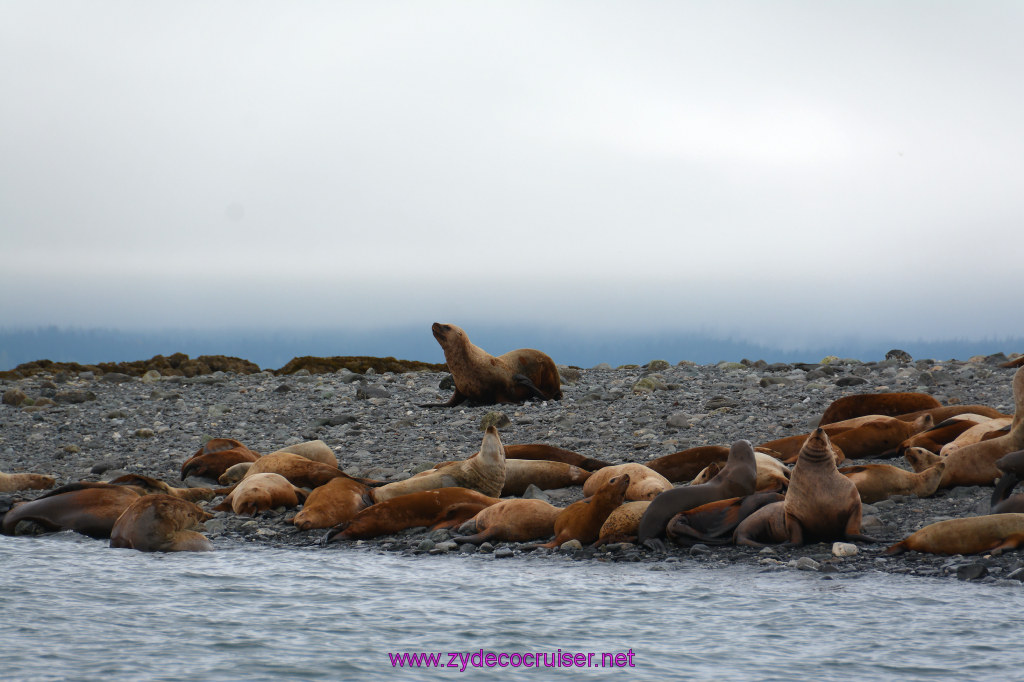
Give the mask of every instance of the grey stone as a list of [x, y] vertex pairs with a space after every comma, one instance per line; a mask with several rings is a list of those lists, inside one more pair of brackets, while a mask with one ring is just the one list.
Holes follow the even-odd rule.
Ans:
[[531, 483], [524, 492], [521, 499], [535, 499], [550, 502], [550, 497], [536, 485]]
[[514, 553], [512, 549], [508, 547], [501, 547], [493, 550], [493, 556], [496, 558], [510, 558], [514, 556]]
[[800, 557], [795, 563], [796, 568], [800, 570], [815, 571], [819, 570], [820, 566], [820, 563], [809, 557]]
[[976, 580], [984, 577], [988, 575], [988, 569], [986, 565], [981, 563], [971, 563], [962, 565], [956, 567], [956, 575], [959, 580]]
[[667, 425], [674, 428], [687, 429], [691, 428], [692, 425], [688, 415], [680, 411], [669, 416], [666, 421]]

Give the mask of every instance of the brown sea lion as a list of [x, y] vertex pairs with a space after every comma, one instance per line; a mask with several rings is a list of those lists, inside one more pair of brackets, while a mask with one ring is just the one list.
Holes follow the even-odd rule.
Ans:
[[372, 491], [373, 499], [379, 503], [395, 497], [421, 491], [450, 487], [458, 487], [476, 490], [485, 495], [496, 497], [500, 496], [505, 481], [506, 463], [505, 451], [496, 428], [490, 425], [484, 434], [480, 450], [476, 455], [441, 469], [424, 471], [408, 479], [387, 484]]
[[291, 445], [280, 448], [277, 452], [287, 452], [299, 455], [318, 462], [337, 468], [339, 467], [337, 457], [332, 449], [321, 440], [312, 440]]
[[300, 530], [331, 528], [350, 520], [360, 511], [373, 504], [370, 488], [352, 479], [342, 477], [333, 479], [313, 490], [305, 500], [302, 510], [290, 520]]
[[442, 348], [455, 385], [455, 391], [447, 403], [421, 405], [421, 407], [452, 407], [468, 401], [472, 404], [485, 405], [500, 403], [521, 403], [530, 399], [551, 400], [561, 399], [562, 393], [558, 371], [552, 359], [543, 352], [532, 349], [518, 349], [496, 357], [471, 343], [465, 332], [457, 326], [434, 322], [431, 331]]
[[753, 447], [748, 440], [739, 440], [732, 444], [726, 465], [710, 482], [695, 486], [682, 486], [663, 492], [654, 499], [642, 518], [638, 528], [638, 544], [660, 551], [665, 551], [664, 538], [667, 524], [676, 514], [708, 503], [728, 498], [745, 496], [754, 493], [757, 475], [756, 460]]
[[596, 546], [612, 543], [635, 542], [640, 521], [651, 501], [634, 501], [625, 502], [613, 510], [601, 527]]
[[240, 482], [251, 467], [253, 462], [241, 462], [230, 467], [222, 474], [217, 479], [220, 484], [229, 486]]
[[1015, 372], [1012, 385], [1015, 402], [1015, 414], [1010, 425], [1010, 430], [1007, 434], [959, 448], [945, 457], [946, 467], [939, 487], [944, 488], [960, 485], [992, 485], [1001, 473], [995, 464], [1001, 457], [1024, 448], [1024, 366]]
[[832, 402], [822, 415], [818, 426], [822, 426], [865, 415], [875, 415], [896, 416], [915, 411], [941, 407], [941, 403], [929, 394], [914, 392], [895, 392], [891, 393], [859, 394], [845, 396]]
[[678, 514], [671, 519], [666, 528], [666, 537], [678, 545], [691, 546], [698, 543], [709, 544], [727, 544], [732, 541], [733, 532], [742, 521], [764, 506], [784, 500], [784, 494], [770, 491], [755, 493], [751, 495], [712, 502]]
[[[910, 447], [922, 447], [937, 454], [942, 446], [952, 441], [958, 436], [978, 423], [972, 418], [961, 418], [969, 415], [960, 415], [946, 420], [929, 429], [914, 435], [901, 442], [897, 450], [898, 456], [902, 456]], [[969, 416], [985, 420], [991, 419], [975, 415]]]
[[501, 501], [482, 510], [461, 528], [459, 532], [465, 532], [469, 530], [468, 526], [473, 526], [475, 534], [453, 537], [454, 542], [478, 544], [489, 541], [521, 542], [549, 537], [554, 534], [555, 519], [563, 510], [543, 500], [533, 499], [511, 499]]
[[[774, 457], [785, 463], [791, 464], [795, 462], [800, 450], [810, 433], [806, 432], [762, 443], [757, 449], [772, 452]], [[830, 436], [849, 430], [854, 427], [836, 427], [832, 425], [822, 426]], [[847, 458], [840, 448], [834, 447], [838, 463], [841, 463]]]
[[920, 498], [929, 497], [934, 494], [937, 489], [945, 467], [945, 462], [939, 462], [919, 473], [910, 472], [888, 464], [874, 464], [839, 468], [840, 473], [853, 481], [860, 495], [862, 503], [871, 503], [888, 498], [893, 495], [915, 495]]
[[766, 505], [758, 509], [740, 522], [734, 531], [732, 540], [735, 545], [742, 546], [763, 547], [767, 544], [772, 544], [783, 542], [787, 537], [785, 506], [785, 500]]
[[347, 523], [340, 524], [327, 533], [321, 542], [325, 545], [334, 541], [366, 539], [396, 533], [407, 528], [424, 526], [432, 528], [447, 528], [461, 525], [485, 508], [501, 500], [484, 495], [474, 490], [456, 487], [437, 489], [417, 492], [393, 498], [370, 506], [360, 511]]
[[126, 474], [109, 481], [114, 485], [123, 485], [135, 487], [138, 493], [145, 495], [152, 494], [166, 494], [193, 502], [212, 500], [216, 493], [212, 488], [194, 487], [179, 488], [171, 486], [163, 481], [139, 474]]
[[920, 473], [930, 468], [940, 462], [944, 462], [943, 458], [927, 449], [920, 447], [910, 447], [904, 453], [904, 457], [915, 473]]
[[[591, 472], [572, 465], [560, 462], [536, 460], [505, 459], [505, 479], [500, 496], [521, 496], [531, 484], [542, 490], [562, 488], [570, 486], [583, 485], [592, 476]], [[508, 452], [506, 447], [506, 457]]]
[[1005, 362], [998, 365], [1003, 368], [1018, 368], [1024, 366], [1024, 354], [1015, 356]]
[[119, 516], [110, 533], [110, 546], [116, 548], [129, 548], [147, 552], [198, 551], [212, 551], [213, 547], [209, 540], [195, 529], [203, 529], [203, 523], [213, 516], [191, 502], [167, 494], [151, 494], [137, 499]]
[[31, 473], [16, 473], [12, 474], [0, 472], [0, 493], [14, 492], [23, 490], [44, 489], [51, 488], [55, 483], [54, 477]]
[[506, 456], [509, 459], [534, 460], [543, 460], [563, 463], [579, 467], [588, 471], [594, 471], [610, 465], [609, 463], [586, 456], [572, 451], [543, 444], [514, 444], [505, 446]]
[[280, 507], [295, 507], [306, 499], [306, 491], [294, 485], [285, 477], [276, 473], [259, 473], [243, 478], [214, 510], [221, 511], [231, 510], [237, 515], [254, 515], [259, 512]]
[[184, 462], [181, 469], [181, 480], [185, 480], [189, 476], [197, 476], [209, 478], [216, 480], [230, 467], [241, 462], [254, 462], [259, 458], [259, 454], [240, 444], [235, 447], [219, 449], [215, 447], [211, 452], [205, 449], [212, 443], [220, 442], [219, 445], [225, 445], [229, 442], [237, 442], [230, 439], [213, 439], [195, 454]]
[[623, 474], [611, 479], [592, 496], [571, 504], [561, 511], [555, 520], [554, 527], [555, 538], [549, 542], [537, 546], [547, 548], [554, 548], [574, 539], [586, 546], [597, 541], [601, 528], [613, 510], [623, 503], [630, 481], [629, 474]]
[[915, 420], [907, 422], [893, 417], [882, 417], [830, 437], [833, 448], [840, 447], [846, 459], [862, 459], [884, 456], [895, 457], [900, 444], [909, 437], [933, 427], [934, 423], [932, 415], [924, 415]]
[[690, 481], [702, 470], [714, 462], [723, 462], [727, 460], [730, 450], [728, 446], [711, 445], [709, 446], [699, 446], [656, 458], [645, 463], [647, 467], [659, 473], [671, 482], [677, 483]]
[[[755, 485], [755, 492], [784, 491], [788, 486], [790, 473], [788, 468], [779, 460], [769, 455], [755, 451], [755, 459], [757, 470], [757, 477]], [[690, 485], [698, 485], [709, 482], [712, 478], [720, 472], [724, 464], [716, 462], [710, 465], [699, 473], [690, 483]]]
[[124, 510], [134, 501], [140, 497], [139, 493], [129, 487], [106, 484], [97, 484], [90, 486], [71, 484], [48, 492], [33, 501], [17, 504], [3, 517], [2, 530], [4, 534], [13, 535], [19, 521], [32, 521], [51, 531], [72, 530], [96, 538], [109, 538], [114, 523]]
[[962, 433], [953, 440], [942, 447], [939, 452], [940, 456], [947, 457], [955, 451], [963, 447], [1002, 436], [1008, 433], [1012, 419], [1004, 417], [991, 419], [981, 423], [976, 424]]
[[370, 486], [381, 485], [380, 481], [374, 481], [350, 476], [336, 467], [318, 462], [296, 454], [279, 451], [262, 457], [254, 461], [243, 477], [242, 481], [252, 476], [263, 473], [276, 473], [281, 475], [297, 486], [312, 489], [320, 486], [335, 478], [349, 478]]
[[650, 501], [663, 492], [672, 488], [672, 484], [662, 475], [643, 465], [635, 463], [627, 463], [608, 467], [595, 471], [583, 485], [583, 494], [588, 497], [593, 495], [612, 478], [628, 473], [630, 483], [624, 498], [628, 501]]
[[892, 555], [911, 550], [924, 553], [943, 554], [974, 554], [999, 549], [1003, 550], [1020, 548], [1024, 543], [1024, 514], [1016, 513], [1001, 513], [980, 516], [947, 520], [928, 525], [886, 549], [885, 554]]
[[954, 405], [946, 406], [913, 412], [897, 416], [897, 418], [906, 421], [913, 421], [918, 418], [927, 414], [932, 416], [935, 423], [938, 424], [950, 418], [964, 414], [974, 414], [991, 418], [996, 418], [1009, 416], [995, 409], [985, 405], [975, 404], [967, 405]]

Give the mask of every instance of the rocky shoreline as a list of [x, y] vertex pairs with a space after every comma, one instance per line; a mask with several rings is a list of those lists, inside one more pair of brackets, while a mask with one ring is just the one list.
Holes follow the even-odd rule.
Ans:
[[[547, 443], [612, 463], [641, 462], [699, 445], [727, 445], [741, 437], [758, 443], [808, 431], [832, 401], [847, 394], [889, 391], [923, 391], [944, 403], [983, 404], [1012, 415], [1014, 408], [1010, 381], [1015, 370], [998, 366], [1008, 359], [1002, 354], [961, 361], [917, 360], [896, 351], [879, 363], [829, 358], [817, 363], [722, 362], [712, 366], [654, 361], [642, 366], [580, 368], [561, 366], [564, 400], [518, 405], [424, 409], [417, 404], [447, 400], [451, 390], [440, 388], [448, 374], [439, 371], [379, 372], [370, 367], [362, 375], [346, 369], [315, 374], [305, 367], [289, 374], [224, 372], [168, 376], [152, 369], [139, 376], [96, 368], [78, 371], [49, 364], [22, 378], [7, 374], [0, 382], [0, 472], [53, 474], [58, 485], [81, 480], [109, 480], [126, 471], [177, 482], [182, 462], [211, 437], [234, 438], [261, 453], [306, 440], [321, 439], [334, 450], [343, 469], [351, 475], [398, 481], [437, 462], [465, 458], [478, 450], [484, 417], [496, 418], [504, 443]], [[456, 545], [447, 530], [414, 529], [373, 541], [333, 544], [321, 550], [478, 555], [555, 561], [578, 560], [650, 562], [655, 571], [683, 561], [706, 566], [747, 565], [764, 570], [809, 570], [827, 574], [871, 571], [1019, 584], [1024, 581], [1024, 553], [952, 557], [909, 553], [889, 558], [880, 554], [885, 545], [858, 544], [855, 556], [834, 557], [830, 543], [797, 548], [673, 547], [664, 555], [626, 544], [607, 547], [525, 552], [516, 544]], [[929, 499], [899, 496], [864, 507], [864, 532], [893, 543], [934, 521], [987, 513], [992, 487], [973, 486], [941, 491]], [[326, 530], [300, 531], [283, 520], [295, 512], [276, 510], [250, 518], [220, 511], [207, 525], [207, 535], [219, 546], [237, 542], [289, 547], [315, 547]], [[560, 507], [583, 497], [579, 487], [537, 493]], [[38, 491], [0, 494], [0, 514], [16, 499], [34, 499]], [[853, 464], [879, 462], [910, 468], [900, 460], [850, 460]], [[325, 361], [305, 365], [330, 371], [335, 365]], [[189, 479], [189, 485], [217, 486], [207, 479]]]

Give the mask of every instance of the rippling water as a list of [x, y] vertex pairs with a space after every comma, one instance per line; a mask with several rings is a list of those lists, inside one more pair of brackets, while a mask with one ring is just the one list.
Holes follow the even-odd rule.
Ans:
[[[554, 679], [562, 675], [592, 679], [654, 679], [669, 676], [696, 679], [1008, 679], [1018, 677], [1024, 658], [1017, 636], [1024, 597], [1016, 588], [873, 574], [825, 580], [820, 574], [797, 572], [762, 573], [743, 567], [713, 570], [683, 563], [658, 572], [649, 565], [529, 559], [497, 560], [481, 557], [406, 557], [346, 549], [274, 549], [241, 545], [219, 547], [215, 553], [150, 554], [108, 548], [104, 542], [64, 533], [40, 538], [0, 538], [0, 674], [6, 679], [104, 678], [118, 680], [208, 678], [282, 679], [352, 679], [399, 675], [401, 679]], [[393, 671], [388, 652], [477, 652], [634, 652], [634, 667], [619, 670], [567, 668], [483, 668]]]

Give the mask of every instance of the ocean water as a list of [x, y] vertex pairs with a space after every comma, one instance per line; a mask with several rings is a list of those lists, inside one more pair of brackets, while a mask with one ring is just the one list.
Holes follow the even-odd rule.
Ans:
[[[1024, 592], [1017, 588], [872, 573], [831, 578], [800, 571], [762, 572], [746, 567], [712, 569], [685, 562], [659, 565], [568, 561], [555, 558], [495, 559], [483, 556], [402, 556], [350, 548], [280, 549], [224, 542], [212, 553], [149, 554], [108, 548], [106, 543], [70, 533], [38, 537], [0, 537], [0, 674], [5, 680], [364, 679], [650, 679], [741, 680], [1018, 679], [1024, 660], [1019, 638]], [[437, 653], [442, 668], [398, 666], [397, 654]], [[565, 663], [599, 663], [605, 653], [617, 655], [622, 667], [576, 667]]]

